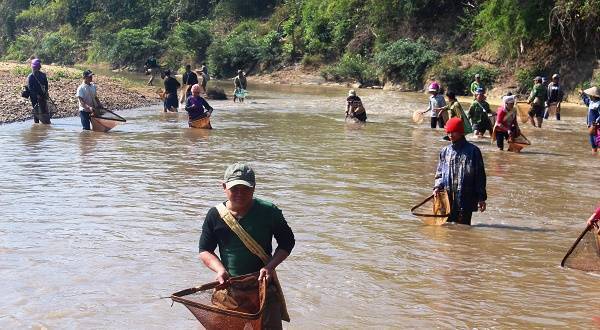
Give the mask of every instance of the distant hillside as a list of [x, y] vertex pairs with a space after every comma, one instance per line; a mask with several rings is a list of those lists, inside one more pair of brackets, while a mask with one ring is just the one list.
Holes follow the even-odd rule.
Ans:
[[251, 73], [275, 71], [295, 63], [317, 70], [328, 80], [355, 81], [364, 85], [395, 84], [407, 89], [421, 89], [431, 76], [459, 93], [465, 91], [474, 73], [482, 74], [485, 85], [524, 91], [528, 89], [532, 77], [560, 72], [569, 89], [600, 83], [593, 71], [597, 66], [600, 37], [600, 5], [597, 0], [529, 0], [469, 0], [463, 1], [429, 0], [168, 0], [162, 1], [76, 0], [0, 0], [0, 57], [23, 61], [34, 55], [48, 63], [107, 62], [116, 67], [140, 70], [148, 56], [155, 52], [163, 68], [179, 69], [185, 64], [207, 62], [212, 75], [231, 78], [240, 67]]

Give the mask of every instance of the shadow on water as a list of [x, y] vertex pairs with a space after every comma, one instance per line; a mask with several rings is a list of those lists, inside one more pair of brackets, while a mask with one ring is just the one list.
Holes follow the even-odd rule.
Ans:
[[494, 224], [475, 224], [477, 225], [473, 225], [470, 227], [482, 228], [503, 229], [505, 229], [517, 231], [534, 232], [555, 232], [556, 230], [540, 228], [536, 228], [517, 226], [512, 225]]

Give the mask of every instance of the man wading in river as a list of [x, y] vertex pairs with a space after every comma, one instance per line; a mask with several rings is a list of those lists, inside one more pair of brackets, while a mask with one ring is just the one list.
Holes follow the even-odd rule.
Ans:
[[434, 191], [436, 195], [443, 190], [447, 190], [451, 205], [451, 212], [447, 222], [456, 222], [462, 224], [470, 225], [472, 213], [478, 210], [482, 212], [486, 210], [486, 177], [482, 155], [478, 147], [466, 140], [464, 134], [464, 126], [462, 120], [456, 117], [450, 119], [446, 124], [445, 129], [452, 144], [442, 148], [439, 157], [439, 162], [435, 176]]
[[[203, 223], [201, 236], [199, 242], [199, 257], [205, 265], [216, 273], [216, 280], [223, 284], [230, 276], [237, 276], [258, 272], [258, 280], [265, 278], [270, 282], [267, 291], [267, 297], [262, 318], [263, 329], [282, 329], [282, 320], [289, 321], [283, 296], [274, 269], [288, 257], [295, 244], [294, 234], [288, 225], [280, 209], [272, 203], [253, 197], [255, 189], [255, 173], [247, 164], [236, 163], [226, 169], [222, 185], [227, 198], [226, 202], [220, 203], [209, 210]], [[241, 239], [239, 235], [240, 227], [242, 236], [246, 233], [261, 247], [259, 251], [251, 251], [252, 243]], [[274, 236], [277, 242], [277, 248], [272, 256], [272, 240]], [[214, 252], [217, 246], [219, 250], [219, 258]]]
[[46, 74], [41, 71], [41, 61], [36, 58], [31, 63], [32, 73], [27, 76], [27, 87], [29, 91], [29, 96], [33, 109], [34, 117], [33, 115], [34, 123], [39, 123], [40, 121], [44, 124], [50, 124], [50, 116], [47, 105], [48, 97], [48, 82]]

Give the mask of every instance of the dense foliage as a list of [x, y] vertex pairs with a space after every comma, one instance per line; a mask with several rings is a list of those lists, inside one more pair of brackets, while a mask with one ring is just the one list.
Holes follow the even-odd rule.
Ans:
[[[212, 75], [231, 78], [239, 68], [251, 71], [273, 70], [295, 63], [322, 69], [323, 76], [336, 80], [354, 80], [362, 84], [401, 82], [419, 89], [432, 74], [457, 91], [465, 90], [473, 72], [483, 72], [487, 86], [492, 85], [499, 71], [488, 66], [462, 62], [459, 55], [478, 51], [496, 65], [518, 60], [528, 51], [543, 45], [554, 47], [568, 47], [575, 55], [597, 51], [600, 40], [600, 0], [474, 0], [460, 1], [438, 0], [164, 0], [159, 2], [147, 0], [0, 0], [0, 56], [6, 59], [24, 60], [35, 54], [45, 62], [70, 64], [78, 62], [108, 62], [114, 66], [140, 69], [148, 56], [155, 52], [163, 68], [180, 69], [184, 64], [208, 62]], [[535, 71], [551, 71], [549, 67], [521, 69], [522, 76]]]

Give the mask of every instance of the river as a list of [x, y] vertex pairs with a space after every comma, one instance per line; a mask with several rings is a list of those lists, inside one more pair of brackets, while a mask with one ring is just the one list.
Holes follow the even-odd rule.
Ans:
[[369, 123], [361, 128], [346, 126], [342, 118], [346, 89], [314, 87], [250, 86], [250, 96], [243, 105], [229, 101], [210, 101], [215, 110], [212, 131], [188, 129], [186, 114], [163, 114], [160, 106], [118, 112], [128, 121], [107, 134], [81, 131], [78, 118], [55, 119], [50, 127], [21, 123], [0, 126], [0, 210], [0, 275], [3, 281], [0, 291], [0, 328], [175, 329], [197, 329], [197, 322], [185, 307], [162, 298], [176, 291], [213, 280], [213, 275], [196, 258], [201, 225], [208, 209], [225, 198], [220, 183], [225, 166], [237, 161], [249, 161], [257, 172], [257, 196], [278, 203], [296, 236], [296, 248], [279, 269], [292, 320], [286, 329], [415, 328], [591, 328], [591, 313], [600, 303], [596, 275], [560, 268], [559, 262], [580, 231], [600, 198], [597, 182], [598, 157], [592, 156], [586, 139], [585, 110], [567, 110], [560, 123], [550, 119], [542, 130], [524, 126], [524, 132], [533, 143], [520, 154], [500, 152], [486, 140], [476, 140], [484, 155], [488, 180], [488, 211], [474, 214], [472, 227], [457, 225], [426, 227], [408, 210], [430, 193], [439, 150], [447, 143], [440, 139], [444, 132], [411, 122], [412, 110], [425, 107], [426, 95], [359, 90], [369, 114]]

